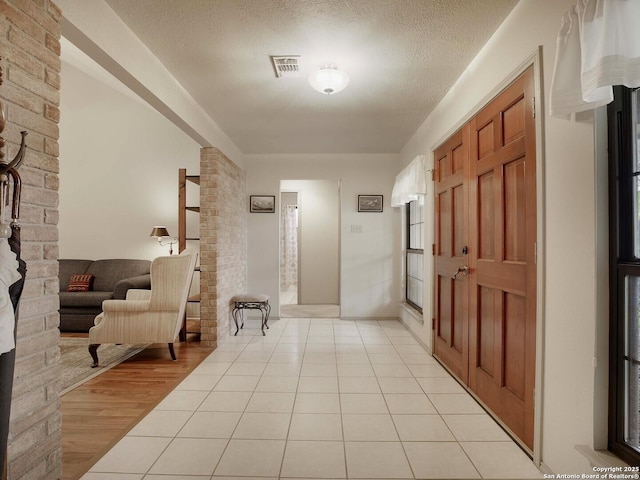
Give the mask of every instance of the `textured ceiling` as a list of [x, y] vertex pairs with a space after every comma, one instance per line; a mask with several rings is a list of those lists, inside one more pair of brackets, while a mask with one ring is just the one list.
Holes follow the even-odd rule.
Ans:
[[[244, 153], [398, 153], [515, 5], [518, 0], [107, 0], [108, 4], [149, 48]], [[343, 92], [328, 96], [312, 90], [305, 78], [309, 73], [327, 63], [334, 63], [350, 75], [350, 85]], [[269, 55], [301, 55], [303, 77], [276, 79]]]

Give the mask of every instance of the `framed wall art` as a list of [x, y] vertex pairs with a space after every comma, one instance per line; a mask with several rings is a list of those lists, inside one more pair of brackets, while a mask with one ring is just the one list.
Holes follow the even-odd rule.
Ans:
[[358, 212], [383, 212], [383, 195], [358, 195]]
[[250, 195], [250, 213], [275, 213], [275, 195]]

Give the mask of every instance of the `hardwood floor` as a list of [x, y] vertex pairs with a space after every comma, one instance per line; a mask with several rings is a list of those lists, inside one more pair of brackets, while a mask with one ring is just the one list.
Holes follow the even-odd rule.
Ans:
[[61, 397], [62, 429], [62, 452], [63, 480], [79, 479], [95, 463], [211, 353], [213, 349], [201, 346], [196, 336], [190, 335], [187, 342], [174, 344], [178, 361], [172, 361], [166, 344], [153, 345], [138, 354], [71, 391]]

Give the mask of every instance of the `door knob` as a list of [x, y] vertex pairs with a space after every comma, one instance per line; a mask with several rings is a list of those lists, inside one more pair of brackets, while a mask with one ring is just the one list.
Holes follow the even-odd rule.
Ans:
[[464, 265], [462, 266], [460, 266], [457, 270], [452, 276], [452, 277], [455, 281], [457, 279], [458, 275], [462, 274], [466, 276], [469, 272], [469, 267]]

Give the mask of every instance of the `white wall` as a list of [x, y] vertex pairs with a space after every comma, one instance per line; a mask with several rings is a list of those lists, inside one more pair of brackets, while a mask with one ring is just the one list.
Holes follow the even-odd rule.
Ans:
[[[334, 180], [286, 180], [281, 183], [281, 191], [297, 191], [299, 247], [299, 259], [298, 272], [299, 280], [298, 303], [304, 305], [332, 304], [337, 305], [339, 301], [339, 270], [340, 210], [339, 183]], [[285, 200], [281, 196], [281, 202]]]
[[[603, 199], [595, 196], [596, 189], [593, 115], [585, 114], [573, 119], [550, 118], [546, 112], [547, 96], [537, 102], [538, 115], [543, 115], [543, 162], [539, 171], [540, 189], [538, 260], [542, 286], [537, 293], [542, 298], [540, 343], [542, 356], [542, 401], [541, 410], [542, 446], [540, 451], [542, 462], [555, 473], [593, 473], [588, 461], [574, 447], [578, 445], [603, 446], [602, 432], [599, 428], [608, 406], [602, 402], [602, 381], [594, 391], [594, 379], [607, 364], [607, 358], [599, 358], [597, 370], [593, 368], [595, 353], [608, 339], [595, 336], [606, 318], [596, 315], [596, 271], [601, 267], [596, 261], [596, 203]], [[576, 0], [522, 0], [447, 95], [402, 150], [402, 163], [406, 164], [418, 154], [425, 154], [432, 160], [432, 150], [470, 116], [505, 79], [512, 75], [542, 45], [542, 92], [549, 92], [555, 54], [556, 39], [562, 16]], [[408, 316], [402, 316], [427, 344], [431, 344], [430, 322], [420, 325]], [[432, 284], [426, 281], [424, 318], [432, 316]], [[432, 264], [425, 265], [425, 278], [433, 279]], [[432, 242], [434, 226], [430, 225], [426, 243]]]
[[[593, 116], [586, 114], [570, 120], [551, 118], [544, 112], [548, 99], [545, 95], [537, 110], [544, 116], [541, 180], [539, 247], [541, 312], [542, 380], [541, 428], [542, 434], [541, 459], [555, 473], [593, 473], [587, 461], [574, 447], [578, 445], [603, 445], [602, 432], [596, 428], [606, 414], [602, 382], [594, 382], [606, 365], [602, 324], [607, 321], [597, 311], [596, 294], [603, 280], [596, 275], [603, 266], [596, 261], [596, 234], [606, 219], [596, 221], [596, 205], [601, 206], [602, 198], [596, 195]], [[515, 72], [542, 45], [542, 93], [549, 92], [561, 16], [576, 0], [522, 0], [456, 84], [403, 149], [400, 160], [396, 155], [332, 155], [246, 156], [247, 194], [278, 194], [281, 179], [342, 179], [341, 308], [344, 317], [397, 317], [401, 288], [400, 212], [388, 206], [394, 175], [419, 153], [431, 158], [431, 151], [470, 116], [504, 80]], [[152, 224], [165, 223], [173, 233], [177, 216], [176, 175], [178, 166], [197, 169], [198, 144], [176, 132], [167, 121], [98, 84], [89, 86], [87, 79], [63, 65], [61, 118], [60, 257], [97, 257], [120, 256], [151, 258], [160, 253], [148, 235]], [[254, 214], [248, 216], [248, 289], [278, 297], [278, 215]], [[356, 194], [384, 193], [385, 205], [383, 214], [357, 213]], [[403, 314], [404, 319], [427, 345], [431, 343], [430, 320], [422, 324]], [[425, 281], [425, 320], [431, 319], [432, 284]], [[425, 279], [432, 279], [431, 264], [425, 263]], [[362, 233], [351, 233], [351, 225], [362, 226]], [[104, 38], [118, 39], [111, 29]], [[427, 234], [427, 246], [432, 240], [432, 229]], [[592, 367], [598, 351], [598, 368]], [[426, 203], [427, 212], [434, 210], [432, 204]], [[277, 300], [273, 302], [274, 312], [279, 308]]]
[[181, 129], [203, 147], [213, 146], [224, 152], [238, 166], [243, 167], [243, 154], [238, 148], [196, 101], [192, 98], [167, 69], [151, 52], [147, 47], [116, 14], [104, 0], [57, 0], [56, 3], [63, 13], [61, 28], [63, 36], [126, 85], [155, 109]]
[[[366, 154], [346, 155], [248, 155], [245, 159], [247, 178], [247, 194], [278, 194], [281, 180], [341, 180], [341, 241], [340, 250], [341, 260], [340, 285], [341, 313], [343, 317], [380, 318], [397, 318], [400, 298], [400, 274], [401, 252], [398, 234], [400, 230], [400, 211], [389, 206], [390, 196], [395, 176], [399, 170], [398, 155], [372, 155]], [[250, 291], [266, 293], [276, 300], [272, 302], [274, 314], [279, 310], [278, 294], [279, 284], [279, 223], [277, 215], [248, 214], [248, 287]], [[384, 212], [378, 214], [357, 212], [357, 194], [384, 194]], [[351, 225], [361, 226], [362, 233], [351, 233]]]
[[285, 205], [298, 206], [298, 193], [294, 191], [285, 191], [287, 186], [282, 185], [281, 192], [281, 205]]
[[171, 235], [177, 235], [178, 168], [184, 167], [191, 173], [199, 173], [199, 145], [160, 114], [141, 101], [113, 86], [115, 84], [87, 74], [63, 61], [61, 78], [60, 167], [60, 210], [59, 233], [60, 258], [138, 258], [149, 259], [168, 254], [168, 247], [161, 247], [149, 235], [154, 225], [166, 225]]

